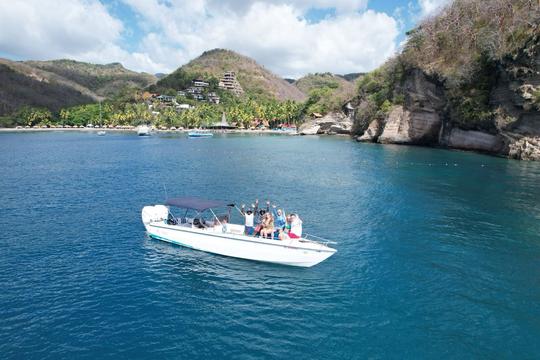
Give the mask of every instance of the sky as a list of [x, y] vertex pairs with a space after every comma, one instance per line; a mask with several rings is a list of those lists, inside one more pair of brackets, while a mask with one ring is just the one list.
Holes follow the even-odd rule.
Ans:
[[330, 72], [341, 74], [373, 70], [398, 51], [406, 38], [405, 32], [411, 29], [421, 20], [435, 13], [450, 0], [266, 0], [58, 0], [0, 0], [0, 57], [16, 60], [47, 60], [65, 58], [101, 64], [119, 62], [129, 69], [154, 73], [169, 73], [207, 50], [215, 48], [226, 48], [250, 57], [282, 77], [297, 78], [309, 73]]

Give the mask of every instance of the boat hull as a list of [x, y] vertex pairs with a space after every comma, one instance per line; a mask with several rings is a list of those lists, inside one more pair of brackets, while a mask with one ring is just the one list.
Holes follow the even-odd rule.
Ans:
[[213, 137], [213, 134], [211, 133], [188, 133], [188, 137], [193, 138], [200, 138]]
[[168, 225], [163, 222], [154, 222], [145, 224], [148, 234], [153, 238], [190, 248], [220, 255], [263, 262], [302, 267], [311, 267], [323, 261], [334, 254], [336, 250], [319, 243], [305, 242], [294, 240], [287, 240], [283, 241], [270, 239], [264, 239], [241, 235], [220, 232], [209, 229], [203, 229], [191, 228], [173, 225]]

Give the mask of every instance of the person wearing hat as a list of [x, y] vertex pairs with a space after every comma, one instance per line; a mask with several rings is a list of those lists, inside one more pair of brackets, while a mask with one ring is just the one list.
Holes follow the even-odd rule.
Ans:
[[246, 211], [245, 210], [245, 206], [243, 203], [241, 207], [241, 212], [244, 216], [245, 220], [245, 234], [248, 235], [253, 235], [255, 230], [254, 222], [255, 220], [255, 214], [254, 207], [255, 207], [252, 203], [252, 208], [251, 208]]

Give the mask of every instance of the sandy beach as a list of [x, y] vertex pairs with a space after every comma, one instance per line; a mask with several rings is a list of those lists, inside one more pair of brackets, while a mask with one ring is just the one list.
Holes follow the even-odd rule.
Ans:
[[[121, 129], [117, 128], [48, 128], [40, 128], [34, 127], [32, 128], [0, 128], [0, 132], [65, 132], [69, 131], [76, 132], [96, 132], [100, 131], [111, 132], [132, 132], [136, 133], [136, 128], [125, 128]], [[233, 133], [250, 134], [270, 134], [293, 135], [298, 135], [297, 132], [277, 130], [264, 130], [234, 129], [221, 130], [219, 129], [209, 129], [204, 131], [215, 133], [228, 133], [235, 134]], [[172, 130], [168, 129], [164, 130], [160, 129], [154, 129], [153, 132], [162, 133], [187, 133], [191, 131], [198, 131], [198, 129], [182, 129]]]

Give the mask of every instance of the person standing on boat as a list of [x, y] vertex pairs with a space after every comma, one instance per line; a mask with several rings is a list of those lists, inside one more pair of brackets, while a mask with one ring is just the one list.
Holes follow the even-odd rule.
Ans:
[[254, 223], [254, 210], [253, 212], [254, 205], [252, 205], [252, 208], [245, 211], [245, 206], [246, 205], [242, 204], [241, 211], [245, 218], [245, 234], [248, 235], [253, 235], [255, 230]]

